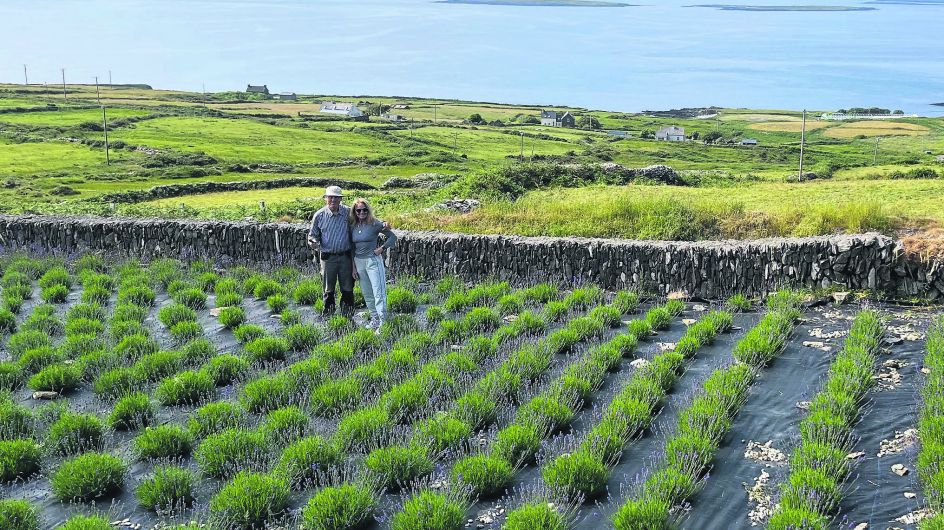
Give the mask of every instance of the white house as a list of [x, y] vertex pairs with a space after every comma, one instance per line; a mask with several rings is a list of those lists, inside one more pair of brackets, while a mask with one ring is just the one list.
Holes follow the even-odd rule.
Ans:
[[685, 132], [683, 127], [673, 126], [666, 127], [659, 130], [655, 133], [656, 140], [663, 141], [671, 141], [680, 142], [685, 140]]
[[354, 118], [364, 116], [363, 112], [354, 104], [350, 103], [322, 102], [319, 112], [328, 114], [341, 115]]
[[574, 128], [576, 122], [575, 117], [569, 112], [559, 113], [555, 111], [542, 111], [541, 116], [541, 124], [545, 126], [554, 127], [563, 127]]
[[758, 143], [757, 139], [749, 138], [745, 138], [741, 140], [740, 144], [744, 146], [748, 146], [749, 145], [754, 146], [758, 145]]

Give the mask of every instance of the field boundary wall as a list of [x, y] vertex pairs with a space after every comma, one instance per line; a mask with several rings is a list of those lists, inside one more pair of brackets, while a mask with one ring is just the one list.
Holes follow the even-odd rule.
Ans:
[[[716, 299], [736, 293], [763, 294], [785, 286], [875, 289], [899, 298], [922, 297], [937, 300], [944, 298], [944, 265], [908, 258], [897, 240], [877, 234], [766, 239], [743, 241], [670, 242], [574, 238], [476, 235], [398, 230], [399, 244], [385, 257], [393, 275], [417, 275], [435, 279], [452, 273], [470, 281], [495, 278], [522, 284], [544, 281], [594, 282], [608, 289], [634, 288], [662, 294], [681, 290], [693, 296]], [[21, 249], [39, 253], [73, 254], [90, 250], [148, 260], [157, 257], [214, 260], [222, 265], [235, 263], [312, 265], [312, 254], [305, 244], [308, 227], [302, 224], [47, 216], [0, 216], [0, 244], [5, 249]]]

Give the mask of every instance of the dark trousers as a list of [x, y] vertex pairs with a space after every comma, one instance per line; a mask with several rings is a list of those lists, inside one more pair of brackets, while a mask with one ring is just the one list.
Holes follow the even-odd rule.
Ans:
[[335, 254], [331, 255], [323, 255], [320, 261], [324, 295], [324, 314], [329, 315], [335, 313], [335, 285], [340, 282], [341, 300], [341, 313], [348, 316], [353, 314], [354, 304], [354, 284], [352, 259], [350, 254]]

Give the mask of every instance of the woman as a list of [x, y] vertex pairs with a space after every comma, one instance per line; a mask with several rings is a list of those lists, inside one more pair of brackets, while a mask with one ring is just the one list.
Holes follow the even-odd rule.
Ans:
[[[386, 275], [384, 263], [381, 256], [384, 250], [395, 246], [396, 237], [388, 225], [374, 217], [371, 207], [365, 199], [359, 198], [354, 201], [350, 211], [350, 219], [351, 239], [354, 245], [354, 278], [359, 279], [363, 295], [370, 314], [370, 322], [366, 325], [370, 329], [375, 329], [378, 333], [386, 318]], [[382, 233], [387, 237], [383, 245], [378, 245], [378, 237]]]

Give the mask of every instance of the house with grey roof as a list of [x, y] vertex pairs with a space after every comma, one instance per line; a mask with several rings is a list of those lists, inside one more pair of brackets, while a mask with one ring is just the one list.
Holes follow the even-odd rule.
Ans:
[[270, 94], [267, 85], [251, 85], [247, 85], [246, 92], [250, 94], [261, 94], [265, 96], [265, 97], [269, 97]]
[[364, 114], [354, 103], [340, 103], [327, 101], [322, 103], [319, 112], [321, 113], [346, 116], [352, 118], [356, 118], [364, 116]]
[[277, 94], [277, 98], [282, 101], [297, 101], [297, 94], [293, 92], [282, 92]]
[[680, 142], [685, 140], [685, 132], [683, 127], [671, 126], [660, 129], [654, 134], [657, 141], [671, 141]]
[[576, 121], [573, 115], [569, 112], [559, 113], [555, 111], [542, 111], [540, 120], [542, 125], [553, 127], [565, 127], [572, 128], [576, 126]]

